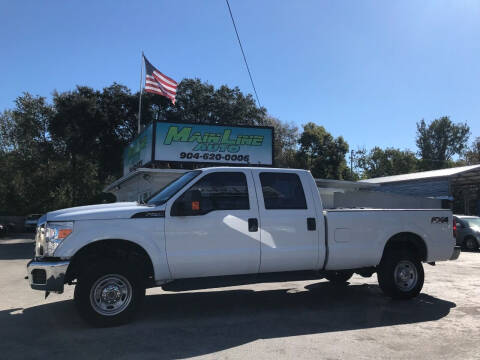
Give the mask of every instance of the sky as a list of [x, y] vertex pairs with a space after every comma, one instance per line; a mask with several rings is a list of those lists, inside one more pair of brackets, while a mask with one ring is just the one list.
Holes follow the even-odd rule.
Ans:
[[[480, 1], [442, 0], [407, 1], [229, 0], [261, 102], [272, 116], [299, 126], [310, 121], [323, 126], [335, 136], [343, 136], [352, 149], [377, 146], [416, 150], [415, 139], [416, 123], [424, 118], [427, 122], [446, 114], [455, 122], [467, 122], [472, 132], [471, 140], [480, 134]], [[176, 80], [195, 77], [214, 85], [238, 86], [244, 93], [254, 93], [251, 85], [224, 0], [128, 1], [13, 1], [1, 0], [0, 5], [0, 111], [14, 107], [14, 100], [25, 91], [51, 99], [51, 92], [71, 90], [78, 84], [100, 89], [118, 81], [136, 92], [139, 87], [142, 50], [154, 66]]]

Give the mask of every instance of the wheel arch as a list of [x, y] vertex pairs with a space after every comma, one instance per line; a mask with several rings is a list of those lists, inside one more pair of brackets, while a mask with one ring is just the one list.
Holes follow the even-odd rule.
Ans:
[[428, 257], [428, 249], [425, 240], [419, 235], [415, 233], [411, 232], [399, 232], [389, 238], [384, 247], [382, 255], [382, 260], [386, 253], [392, 250], [402, 249], [406, 248], [417, 253], [421, 261], [426, 261]]
[[152, 260], [145, 248], [133, 241], [121, 239], [102, 239], [89, 243], [77, 250], [70, 260], [70, 264], [65, 277], [65, 282], [69, 282], [76, 278], [87, 265], [97, 261], [102, 261], [102, 259], [109, 259], [122, 260], [139, 266], [139, 270], [144, 272], [146, 282], [153, 284], [155, 272]]

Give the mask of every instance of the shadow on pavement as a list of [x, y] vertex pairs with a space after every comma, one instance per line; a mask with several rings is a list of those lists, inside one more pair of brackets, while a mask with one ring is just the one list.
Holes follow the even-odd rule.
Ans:
[[34, 242], [30, 241], [26, 242], [13, 242], [2, 240], [4, 241], [0, 241], [0, 260], [10, 260], [27, 259], [31, 259], [34, 255], [34, 250], [35, 246]]
[[377, 286], [367, 285], [333, 286], [327, 282], [319, 282], [302, 289], [279, 289], [260, 291], [242, 289], [189, 293], [166, 293], [147, 296], [143, 308], [135, 322], [121, 327], [101, 329], [90, 328], [78, 317], [72, 301], [62, 301], [20, 310], [12, 309], [0, 312], [0, 350], [5, 358], [41, 357], [96, 358], [183, 358], [210, 354], [257, 340], [311, 334], [317, 334], [434, 321], [445, 317], [456, 304], [423, 294], [410, 301], [393, 301], [383, 296]]

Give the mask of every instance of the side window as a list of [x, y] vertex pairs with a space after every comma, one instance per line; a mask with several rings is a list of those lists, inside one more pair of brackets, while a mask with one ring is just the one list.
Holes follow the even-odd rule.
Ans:
[[293, 173], [262, 172], [260, 175], [260, 180], [264, 199], [265, 209], [307, 209], [307, 206], [302, 184], [298, 175]]
[[201, 215], [216, 210], [246, 210], [250, 209], [246, 176], [243, 172], [216, 172], [204, 176], [180, 197], [175, 201], [182, 207], [181, 211], [183, 215]]

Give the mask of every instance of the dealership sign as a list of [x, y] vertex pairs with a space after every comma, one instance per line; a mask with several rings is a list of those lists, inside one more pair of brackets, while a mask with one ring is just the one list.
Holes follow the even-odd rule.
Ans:
[[144, 129], [141, 134], [134, 139], [131, 144], [130, 144], [125, 148], [123, 156], [123, 171], [124, 175], [148, 163], [152, 160], [153, 129], [152, 123]]
[[149, 126], [126, 148], [124, 156], [124, 174], [151, 161], [178, 162], [186, 162], [252, 165], [273, 165], [273, 127], [254, 127], [210, 125], [158, 122]]

